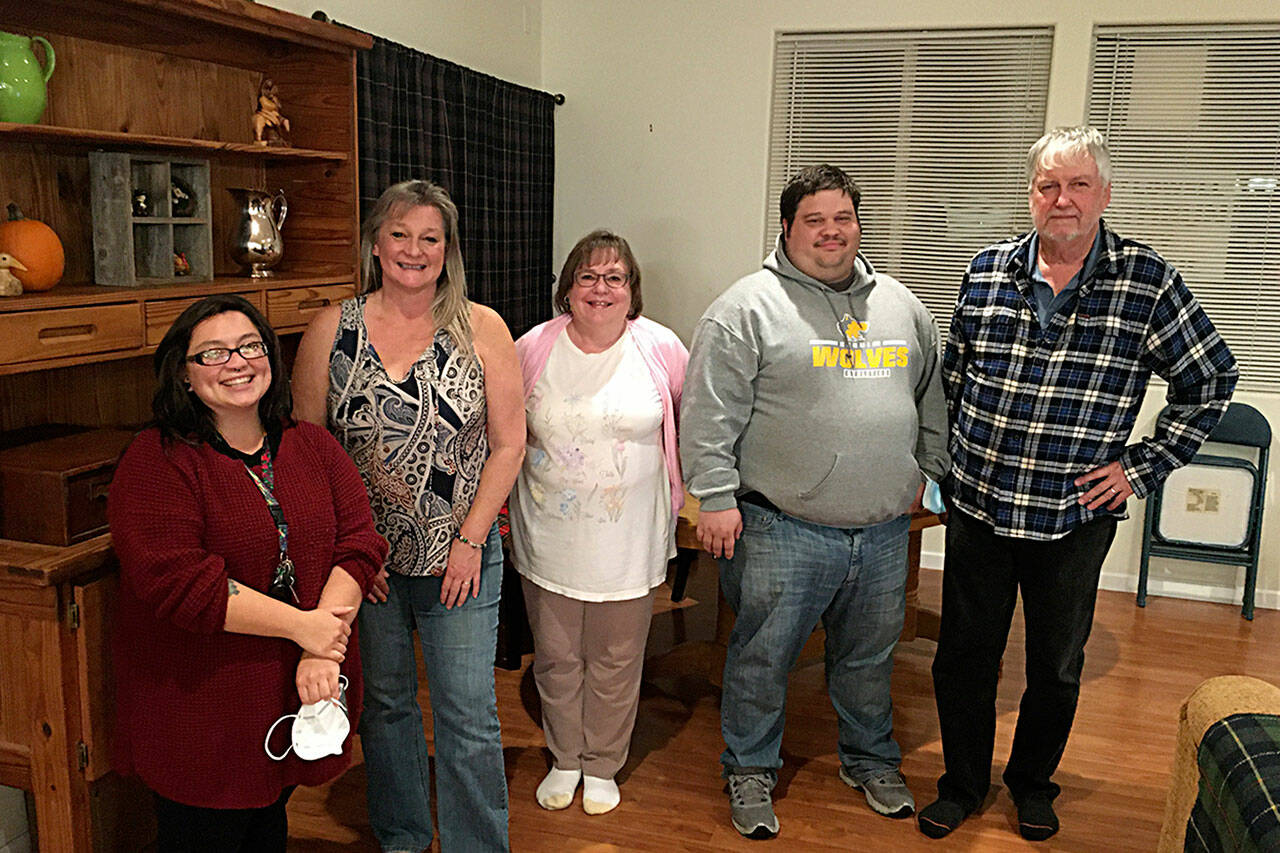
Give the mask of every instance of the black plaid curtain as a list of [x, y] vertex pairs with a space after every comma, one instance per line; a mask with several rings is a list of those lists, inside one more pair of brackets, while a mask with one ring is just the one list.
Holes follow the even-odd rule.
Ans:
[[357, 59], [359, 172], [362, 216], [386, 187], [403, 180], [425, 178], [444, 186], [459, 208], [461, 241], [470, 298], [499, 311], [515, 337], [550, 317], [553, 274], [552, 237], [554, 158], [553, 95], [497, 79], [376, 36], [371, 50], [360, 52]]

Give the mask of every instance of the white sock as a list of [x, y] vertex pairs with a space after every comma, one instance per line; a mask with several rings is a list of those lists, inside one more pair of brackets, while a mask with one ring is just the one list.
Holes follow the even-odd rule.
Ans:
[[603, 778], [584, 775], [583, 810], [590, 815], [596, 815], [605, 813], [617, 807], [620, 801], [620, 793], [617, 785], [612, 778]]
[[572, 802], [581, 774], [581, 770], [560, 770], [553, 766], [536, 789], [536, 798], [539, 805], [548, 810], [557, 810], [565, 808]]

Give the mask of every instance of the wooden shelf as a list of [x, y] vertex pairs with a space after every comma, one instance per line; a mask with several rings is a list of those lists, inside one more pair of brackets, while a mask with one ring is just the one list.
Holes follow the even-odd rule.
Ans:
[[49, 31], [110, 43], [135, 46], [171, 54], [251, 67], [263, 57], [300, 49], [322, 51], [344, 56], [356, 49], [368, 49], [372, 44], [371, 35], [354, 29], [327, 24], [247, 0], [77, 0], [69, 9], [67, 0], [25, 0], [4, 10], [4, 16], [28, 30]]
[[300, 287], [309, 287], [351, 283], [352, 277], [346, 273], [280, 272], [269, 277], [253, 278], [246, 276], [217, 276], [211, 281], [186, 283], [142, 285], [131, 287], [100, 286], [89, 284], [60, 284], [48, 291], [0, 299], [0, 313], [157, 299], [197, 298], [208, 294], [248, 291], [266, 291]]
[[34, 586], [50, 586], [86, 574], [102, 567], [113, 557], [110, 550], [111, 538], [109, 532], [70, 546], [59, 546], [0, 539], [0, 583], [16, 583]]
[[0, 141], [30, 142], [86, 148], [105, 146], [116, 146], [145, 149], [189, 152], [207, 155], [228, 155], [266, 161], [321, 161], [344, 162], [349, 159], [349, 153], [344, 151], [262, 146], [256, 144], [106, 131], [38, 124], [24, 124], [0, 122]]

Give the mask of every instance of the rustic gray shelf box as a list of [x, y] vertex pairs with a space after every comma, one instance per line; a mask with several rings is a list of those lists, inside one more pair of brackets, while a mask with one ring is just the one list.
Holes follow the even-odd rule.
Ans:
[[[209, 165], [208, 160], [115, 152], [89, 152], [90, 165], [95, 284], [111, 286], [127, 286], [210, 281], [213, 277], [213, 263]], [[179, 252], [187, 261], [188, 273], [177, 275], [175, 261]], [[145, 197], [135, 202], [137, 192]]]

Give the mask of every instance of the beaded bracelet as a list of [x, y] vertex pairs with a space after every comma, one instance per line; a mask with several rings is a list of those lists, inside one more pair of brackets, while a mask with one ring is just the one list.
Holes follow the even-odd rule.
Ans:
[[459, 531], [455, 536], [456, 540], [464, 544], [473, 549], [478, 550], [482, 549], [485, 546], [483, 542], [478, 543], [471, 540], [466, 537]]

